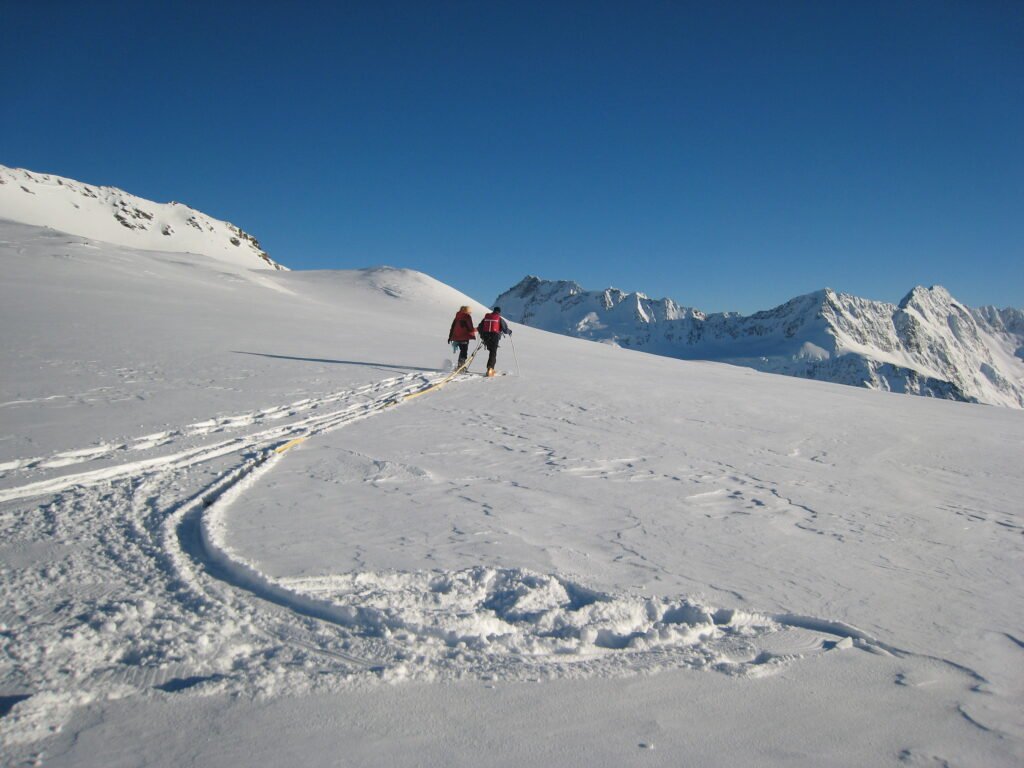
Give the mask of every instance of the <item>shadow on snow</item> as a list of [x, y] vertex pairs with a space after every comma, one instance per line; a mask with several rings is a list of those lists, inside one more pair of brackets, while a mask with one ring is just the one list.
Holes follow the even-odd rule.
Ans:
[[276, 354], [233, 350], [234, 354], [244, 354], [269, 358], [328, 364], [337, 364], [372, 367], [377, 368], [432, 372], [439, 372], [443, 369], [370, 362], [293, 356]]

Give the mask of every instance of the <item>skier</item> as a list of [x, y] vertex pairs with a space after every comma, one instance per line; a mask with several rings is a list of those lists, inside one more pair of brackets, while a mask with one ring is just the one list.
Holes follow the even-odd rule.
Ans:
[[478, 327], [483, 342], [489, 353], [487, 364], [487, 377], [495, 376], [496, 355], [501, 336], [506, 335], [511, 335], [512, 332], [504, 319], [500, 315], [500, 306], [495, 306], [492, 312], [485, 315]]
[[448, 338], [448, 343], [457, 345], [459, 352], [457, 368], [461, 368], [465, 364], [468, 354], [469, 341], [476, 339], [476, 333], [470, 312], [470, 306], [461, 306], [452, 323]]

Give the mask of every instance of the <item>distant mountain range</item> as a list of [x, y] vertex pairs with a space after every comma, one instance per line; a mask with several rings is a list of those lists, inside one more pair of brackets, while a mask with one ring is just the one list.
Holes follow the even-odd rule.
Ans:
[[254, 269], [285, 269], [262, 250], [257, 239], [230, 223], [212, 218], [186, 205], [175, 202], [164, 204], [153, 202], [112, 187], [91, 185], [63, 177], [0, 166], [0, 218], [53, 229], [72, 234], [138, 249], [195, 253]]
[[778, 307], [748, 316], [731, 313], [708, 314], [667, 299], [652, 299], [642, 293], [627, 293], [613, 288], [589, 292], [573, 281], [548, 281], [530, 275], [496, 299], [507, 319], [545, 330], [677, 358], [719, 361], [776, 373], [869, 388], [1024, 409], [1024, 310], [965, 307], [940, 286], [914, 288], [898, 305], [868, 300], [826, 289], [795, 298]]

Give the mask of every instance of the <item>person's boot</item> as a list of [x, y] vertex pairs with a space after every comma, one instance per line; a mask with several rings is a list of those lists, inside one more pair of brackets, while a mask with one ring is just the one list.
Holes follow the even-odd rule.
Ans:
[[486, 376], [489, 377], [493, 377], [497, 374], [494, 368], [488, 368], [487, 371]]

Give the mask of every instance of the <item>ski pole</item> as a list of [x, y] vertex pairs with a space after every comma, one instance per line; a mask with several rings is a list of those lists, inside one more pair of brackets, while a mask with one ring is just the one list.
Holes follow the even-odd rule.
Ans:
[[512, 347], [513, 354], [516, 365], [517, 371], [517, 377], [521, 377], [521, 374], [518, 359], [516, 352], [515, 345], [511, 338], [511, 333], [509, 336], [509, 341]]

